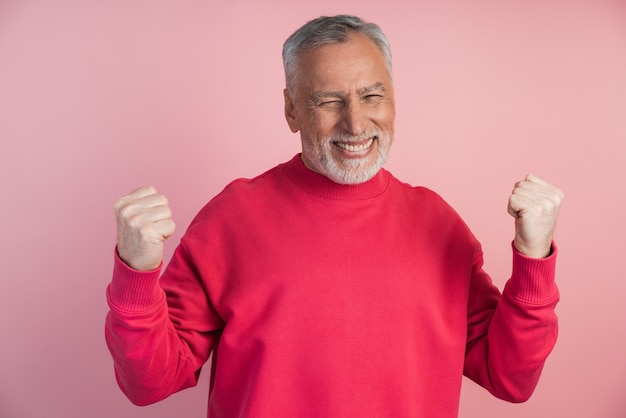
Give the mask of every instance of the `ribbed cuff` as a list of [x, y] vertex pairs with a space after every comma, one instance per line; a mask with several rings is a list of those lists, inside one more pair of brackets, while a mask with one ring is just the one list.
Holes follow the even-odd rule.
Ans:
[[541, 303], [546, 302], [558, 297], [558, 289], [555, 280], [556, 259], [558, 250], [553, 241], [551, 254], [548, 257], [540, 259], [528, 257], [518, 252], [512, 243], [513, 255], [513, 264], [512, 275], [506, 286], [508, 291], [518, 299], [531, 303]]
[[107, 290], [107, 295], [109, 304], [113, 305], [118, 309], [131, 312], [139, 312], [149, 310], [161, 302], [164, 297], [164, 293], [159, 284], [159, 279], [161, 266], [154, 270], [150, 271], [137, 271], [128, 266], [119, 256], [116, 247], [112, 280]]

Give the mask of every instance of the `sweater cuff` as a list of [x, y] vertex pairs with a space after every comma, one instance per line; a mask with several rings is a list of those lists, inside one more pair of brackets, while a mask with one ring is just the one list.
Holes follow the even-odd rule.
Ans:
[[513, 266], [511, 278], [505, 287], [515, 298], [531, 303], [542, 303], [553, 299], [558, 296], [558, 289], [555, 280], [556, 259], [558, 250], [553, 241], [551, 254], [545, 258], [540, 259], [528, 257], [519, 252], [512, 243], [513, 255]]
[[151, 271], [142, 271], [134, 270], [123, 261], [119, 256], [116, 247], [112, 280], [107, 290], [107, 296], [109, 304], [117, 309], [132, 312], [139, 312], [149, 310], [161, 302], [164, 297], [164, 293], [159, 284], [159, 278], [162, 265], [156, 269]]

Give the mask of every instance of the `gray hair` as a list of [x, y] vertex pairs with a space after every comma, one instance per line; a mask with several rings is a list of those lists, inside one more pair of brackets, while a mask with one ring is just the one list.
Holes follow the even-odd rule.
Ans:
[[350, 15], [338, 15], [336, 16], [323, 16], [308, 22], [291, 35], [285, 42], [283, 46], [283, 61], [287, 91], [294, 97], [294, 87], [297, 82], [298, 72], [298, 56], [302, 51], [314, 49], [322, 45], [344, 43], [348, 41], [351, 33], [362, 33], [376, 44], [383, 56], [391, 78], [392, 75], [392, 60], [390, 46], [386, 36], [378, 25], [366, 22], [358, 17]]

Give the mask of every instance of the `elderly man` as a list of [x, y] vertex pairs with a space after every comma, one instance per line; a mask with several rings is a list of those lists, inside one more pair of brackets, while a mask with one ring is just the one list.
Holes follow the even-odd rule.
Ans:
[[501, 294], [483, 270], [481, 246], [458, 215], [434, 191], [401, 183], [382, 167], [393, 142], [395, 109], [390, 46], [379, 27], [352, 16], [333, 16], [309, 21], [285, 42], [283, 54], [286, 78], [285, 117], [292, 132], [300, 132], [302, 153], [251, 180], [235, 180], [205, 206], [194, 219], [161, 277], [163, 243], [175, 229], [167, 199], [150, 187], [139, 188], [116, 202], [118, 241], [113, 278], [107, 292], [110, 310], [106, 323], [106, 335], [119, 384], [128, 397], [138, 405], [155, 402], [196, 383], [201, 367], [213, 353], [208, 412], [209, 417], [456, 417], [463, 373], [498, 397], [514, 402], [526, 401], [535, 387], [545, 360], [557, 340], [557, 320], [554, 311], [559, 295], [554, 279], [556, 248], [551, 241], [563, 193], [534, 175], [516, 184], [509, 201], [509, 211], [515, 220], [512, 275]]

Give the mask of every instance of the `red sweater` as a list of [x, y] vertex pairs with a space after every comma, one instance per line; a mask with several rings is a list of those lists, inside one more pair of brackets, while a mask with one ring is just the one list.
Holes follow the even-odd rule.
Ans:
[[463, 373], [499, 397], [514, 402], [526, 400], [536, 386], [544, 361], [556, 342], [557, 322], [554, 310], [559, 295], [554, 280], [556, 250], [545, 260], [528, 259], [513, 250], [513, 271], [502, 295], [482, 269], [481, 246], [457, 214], [435, 192], [401, 183], [385, 170], [366, 183], [354, 186], [340, 185], [306, 169], [297, 156], [254, 179], [234, 181], [204, 207], [191, 224], [164, 273], [133, 271], [117, 258], [108, 292], [110, 311], [106, 323], [106, 336], [119, 384], [128, 397], [137, 404], [153, 403], [196, 382], [201, 367], [213, 352], [208, 417], [457, 417]]

